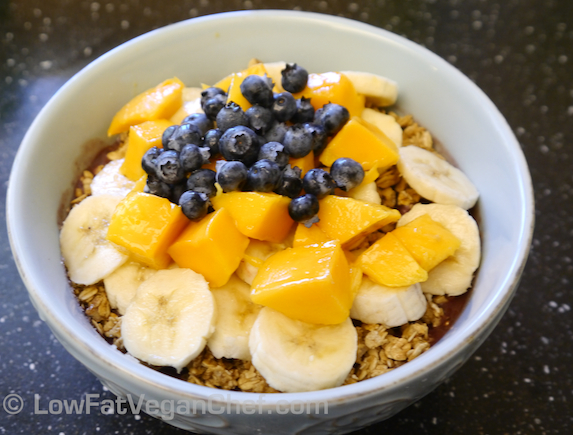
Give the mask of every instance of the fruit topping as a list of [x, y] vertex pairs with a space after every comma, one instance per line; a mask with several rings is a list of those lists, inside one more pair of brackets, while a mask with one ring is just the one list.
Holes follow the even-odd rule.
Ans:
[[258, 159], [260, 160], [265, 159], [270, 160], [278, 164], [283, 169], [289, 162], [289, 155], [286, 153], [285, 148], [280, 142], [268, 142], [260, 148]]
[[317, 245], [311, 245], [285, 249], [274, 254], [262, 265], [252, 284], [251, 299], [256, 303], [275, 309], [291, 318], [314, 324], [339, 324], [348, 318], [353, 298], [350, 289], [350, 276], [348, 263], [339, 242], [331, 241]]
[[169, 184], [174, 184], [183, 180], [185, 176], [185, 172], [180, 160], [180, 155], [177, 151], [171, 150], [167, 150], [162, 153], [155, 159], [156, 167], [156, 174], [159, 180]]
[[229, 192], [241, 190], [246, 183], [248, 170], [244, 163], [237, 161], [221, 161], [221, 163], [217, 165], [216, 177], [216, 181], [225, 192]]
[[300, 158], [305, 156], [312, 151], [314, 140], [312, 133], [305, 128], [304, 125], [296, 124], [291, 126], [286, 130], [284, 138], [282, 141], [288, 154], [292, 157], [296, 158]]
[[321, 199], [328, 195], [333, 195], [336, 185], [331, 175], [323, 169], [315, 168], [308, 171], [303, 178], [303, 188], [307, 193], [312, 194], [318, 198]]
[[261, 192], [271, 192], [278, 188], [280, 184], [282, 171], [280, 167], [276, 162], [266, 159], [262, 159], [254, 163], [248, 170], [246, 189], [249, 190]]
[[309, 75], [306, 69], [300, 66], [295, 63], [287, 63], [285, 69], [281, 71], [282, 78], [281, 83], [282, 87], [287, 91], [291, 93], [295, 93], [300, 92], [306, 87]]
[[254, 105], [245, 112], [247, 119], [249, 127], [254, 130], [257, 134], [264, 135], [268, 132], [274, 123], [274, 119], [272, 111], [269, 109], [260, 105]]
[[240, 87], [241, 93], [248, 102], [253, 105], [257, 104], [269, 108], [273, 103], [273, 93], [272, 89], [273, 87], [272, 80], [265, 76], [253, 75], [249, 75], [241, 82]]
[[186, 184], [188, 188], [186, 189], [205, 194], [209, 197], [211, 197], [215, 195], [217, 191], [215, 186], [216, 178], [216, 172], [212, 170], [208, 169], [198, 169], [190, 174], [188, 178]]
[[353, 159], [343, 157], [335, 160], [331, 167], [330, 174], [337, 186], [344, 191], [347, 191], [361, 184], [364, 178], [364, 171], [361, 165]]
[[297, 111], [297, 105], [295, 100], [291, 93], [287, 92], [283, 92], [274, 95], [274, 100], [272, 106], [272, 113], [277, 121], [281, 122], [285, 122], [290, 120]]
[[298, 196], [302, 189], [301, 169], [298, 167], [291, 167], [291, 165], [287, 165], [283, 170], [279, 187], [274, 191], [279, 194], [286, 196], [290, 198], [294, 198]]
[[190, 222], [170, 247], [168, 253], [180, 267], [190, 268], [204, 276], [211, 286], [219, 287], [225, 284], [237, 268], [249, 243], [249, 239], [238, 230], [231, 215], [225, 208], [221, 208], [204, 219], [198, 222]]
[[302, 223], [307, 226], [309, 226], [318, 221], [317, 216], [319, 209], [319, 202], [316, 196], [310, 193], [305, 193], [307, 194], [294, 198], [289, 204], [288, 209], [289, 215], [294, 221]]
[[249, 166], [256, 161], [259, 151], [259, 139], [255, 132], [249, 128], [244, 126], [236, 126], [224, 132], [224, 133], [219, 141], [219, 148], [220, 152], [225, 159], [231, 161], [235, 160], [243, 162], [245, 165]]

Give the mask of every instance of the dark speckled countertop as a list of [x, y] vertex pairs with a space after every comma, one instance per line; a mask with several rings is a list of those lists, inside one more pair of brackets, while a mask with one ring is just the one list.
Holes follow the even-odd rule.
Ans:
[[[536, 226], [531, 253], [520, 286], [510, 308], [494, 332], [464, 367], [427, 397], [388, 420], [355, 433], [360, 434], [389, 433], [415, 434], [568, 434], [573, 432], [573, 249], [573, 2], [566, 0], [381, 0], [348, 2], [340, 0], [179, 0], [175, 1], [131, 0], [88, 1], [62, 0], [4, 0], [0, 2], [0, 215], [4, 220], [6, 188], [10, 167], [23, 135], [42, 106], [66, 80], [92, 60], [121, 43], [154, 28], [191, 17], [230, 10], [273, 8], [306, 10], [345, 16], [393, 31], [429, 48], [464, 72], [482, 88], [504, 114], [520, 142], [531, 169], [536, 199]], [[87, 415], [35, 415], [33, 409], [35, 394], [44, 404], [53, 399], [80, 399], [89, 393], [101, 394], [100, 398], [114, 398], [86, 369], [64, 350], [35, 312], [16, 269], [8, 243], [5, 225], [0, 230], [0, 400], [12, 393], [22, 396], [26, 406], [20, 414], [10, 415], [0, 408], [0, 434], [153, 434], [184, 433], [146, 415], [102, 415], [99, 410]]]

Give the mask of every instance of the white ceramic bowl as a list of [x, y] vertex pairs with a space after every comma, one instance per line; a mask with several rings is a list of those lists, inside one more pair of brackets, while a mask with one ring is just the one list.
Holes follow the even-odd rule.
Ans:
[[[145, 400], [206, 401], [209, 413], [176, 414], [170, 423], [193, 431], [223, 434], [279, 433], [288, 434], [344, 433], [389, 417], [431, 391], [463, 364], [494, 328], [511, 300], [527, 256], [533, 227], [532, 187], [525, 159], [509, 126], [491, 101], [464, 75], [433, 53], [399, 36], [365, 24], [341, 18], [309, 13], [278, 11], [257, 11], [213, 15], [186, 21], [153, 31], [118, 47], [87, 66], [62, 87], [38, 115], [21, 144], [11, 173], [7, 204], [10, 241], [21, 276], [40, 315], [67, 350], [117, 395], [144, 395]], [[90, 138], [103, 138], [113, 114], [134, 95], [175, 74], [188, 85], [212, 82], [229, 73], [243, 68], [252, 56], [266, 61], [285, 60], [299, 63], [312, 72], [335, 70], [363, 70], [381, 74], [399, 82], [399, 109], [416, 117], [445, 147], [448, 153], [477, 186], [481, 194], [478, 205], [484, 256], [468, 305], [450, 331], [431, 350], [400, 368], [373, 379], [333, 389], [297, 394], [263, 395], [215, 390], [174, 379], [144, 366], [107, 344], [89, 324], [70, 290], [60, 256], [58, 237], [58, 215], [61, 205], [70, 198], [71, 187], [80, 167], [92, 154], [81, 146]], [[327, 413], [300, 413], [300, 405], [327, 403]], [[244, 406], [247, 400], [258, 401], [253, 415], [237, 414], [235, 406]], [[288, 402], [296, 401], [292, 413], [283, 414]], [[232, 414], [219, 412], [233, 401]]]

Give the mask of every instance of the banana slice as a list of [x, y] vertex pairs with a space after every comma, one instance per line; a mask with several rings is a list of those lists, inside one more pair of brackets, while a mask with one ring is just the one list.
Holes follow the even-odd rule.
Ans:
[[339, 325], [316, 325], [294, 320], [265, 306], [260, 312], [252, 328], [249, 343], [253, 364], [271, 387], [283, 392], [303, 392], [335, 387], [342, 384], [355, 362], [357, 347], [357, 333], [349, 317]]
[[250, 286], [233, 274], [229, 281], [222, 287], [211, 289], [215, 302], [217, 314], [215, 324], [215, 331], [208, 340], [207, 344], [213, 354], [217, 358], [234, 358], [244, 360], [251, 360], [248, 341], [251, 328], [257, 317], [262, 306], [252, 303], [250, 296]]
[[145, 266], [137, 262], [128, 262], [119, 267], [104, 279], [104, 285], [109, 302], [111, 307], [117, 309], [121, 315], [125, 314], [127, 308], [133, 299], [139, 286], [146, 280], [155, 274], [157, 270]]
[[122, 335], [125, 347], [130, 354], [139, 359], [153, 365], [175, 367], [179, 372], [203, 350], [209, 337], [214, 330], [215, 304], [207, 283], [203, 276], [185, 268], [160, 270], [141, 284], [132, 302], [128, 307], [122, 321]]
[[403, 130], [394, 118], [390, 115], [382, 113], [377, 110], [369, 108], [365, 108], [361, 114], [361, 118], [380, 129], [383, 133], [395, 143], [397, 147], [401, 147], [403, 142]]
[[179, 109], [169, 120], [174, 124], [179, 124], [186, 117], [192, 114], [197, 113], [204, 113], [204, 112], [201, 106], [201, 95], [202, 89], [197, 87], [187, 87], [183, 89], [182, 95], [183, 105]]
[[359, 94], [365, 95], [367, 103], [371, 103], [373, 105], [378, 107], [389, 106], [395, 103], [397, 99], [398, 89], [397, 83], [392, 80], [376, 74], [366, 72], [354, 71], [339, 71], [348, 77]]
[[419, 282], [409, 287], [389, 287], [380, 285], [374, 282], [364, 275], [362, 281], [350, 312], [350, 317], [371, 324], [382, 324], [388, 327], [396, 327], [421, 318], [426, 311], [427, 301], [423, 294]]
[[432, 219], [441, 224], [460, 240], [461, 244], [454, 254], [439, 264], [428, 272], [428, 280], [421, 283], [422, 292], [437, 295], [448, 295], [455, 296], [465, 293], [471, 285], [474, 273], [480, 262], [481, 253], [480, 238], [477, 223], [467, 211], [454, 205], [430, 204], [416, 204], [412, 209], [401, 217], [397, 224], [398, 227], [406, 224], [424, 214], [428, 214]]
[[119, 159], [107, 163], [99, 173], [95, 175], [90, 185], [92, 196], [104, 194], [115, 195], [119, 196], [123, 198], [132, 190], [135, 185], [135, 183], [120, 173], [120, 169], [125, 159]]
[[367, 202], [376, 204], [380, 205], [382, 201], [377, 189], [376, 182], [371, 182], [354, 188], [350, 190], [349, 195], [350, 197]]
[[245, 251], [245, 257], [241, 262], [236, 272], [239, 277], [245, 282], [250, 285], [252, 284], [254, 278], [258, 272], [259, 267], [263, 264], [265, 260], [275, 253], [285, 248], [285, 246], [281, 244], [275, 244], [268, 242], [260, 241], [255, 239], [251, 239]]
[[435, 203], [455, 205], [467, 210], [474, 206], [479, 196], [477, 189], [464, 173], [446, 161], [431, 152], [413, 145], [399, 148], [400, 158], [398, 165], [398, 169], [409, 185], [425, 198]]
[[127, 260], [128, 256], [119, 250], [120, 248], [106, 239], [107, 230], [114, 210], [122, 198], [115, 195], [102, 194], [95, 196], [89, 196], [74, 207], [72, 209], [64, 221], [60, 234], [60, 246], [64, 262], [67, 268], [70, 279], [77, 284], [90, 285], [98, 282], [110, 274]]

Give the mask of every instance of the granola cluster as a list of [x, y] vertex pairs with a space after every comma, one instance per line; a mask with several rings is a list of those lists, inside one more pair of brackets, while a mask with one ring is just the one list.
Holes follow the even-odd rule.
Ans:
[[[434, 296], [427, 294], [428, 303], [426, 313], [419, 321], [409, 323], [398, 328], [388, 328], [380, 324], [364, 324], [355, 320], [355, 326], [358, 338], [356, 362], [343, 384], [350, 384], [383, 374], [412, 360], [430, 348], [429, 330], [442, 324], [444, 320], [444, 311], [442, 307], [448, 300], [445, 296]], [[269, 386], [263, 377], [249, 361], [222, 358], [218, 359], [213, 356], [209, 349], [205, 348], [186, 368], [183, 375], [190, 383], [220, 389], [260, 393], [274, 393], [279, 392]], [[102, 282], [95, 285], [87, 286], [72, 284], [74, 291], [82, 308], [98, 333], [119, 349], [125, 351], [121, 335], [121, 316], [111, 310], [104, 286]], [[396, 166], [391, 166], [375, 181], [384, 206], [397, 209], [403, 214], [410, 210], [414, 204], [419, 203], [422, 199], [418, 193], [407, 184], [400, 174]], [[414, 145], [435, 152], [432, 137], [428, 131], [416, 123], [411, 115], [400, 116], [393, 112], [389, 112], [403, 129], [403, 145]], [[71, 206], [80, 202], [91, 194], [90, 184], [96, 174], [102, 169], [103, 164], [91, 171], [87, 170], [81, 175], [79, 185], [75, 191], [75, 197], [71, 202]], [[395, 228], [395, 224], [390, 224], [366, 237], [361, 247], [367, 247], [387, 233]], [[112, 160], [124, 158], [126, 136], [122, 136], [118, 149], [107, 153], [107, 159]]]

